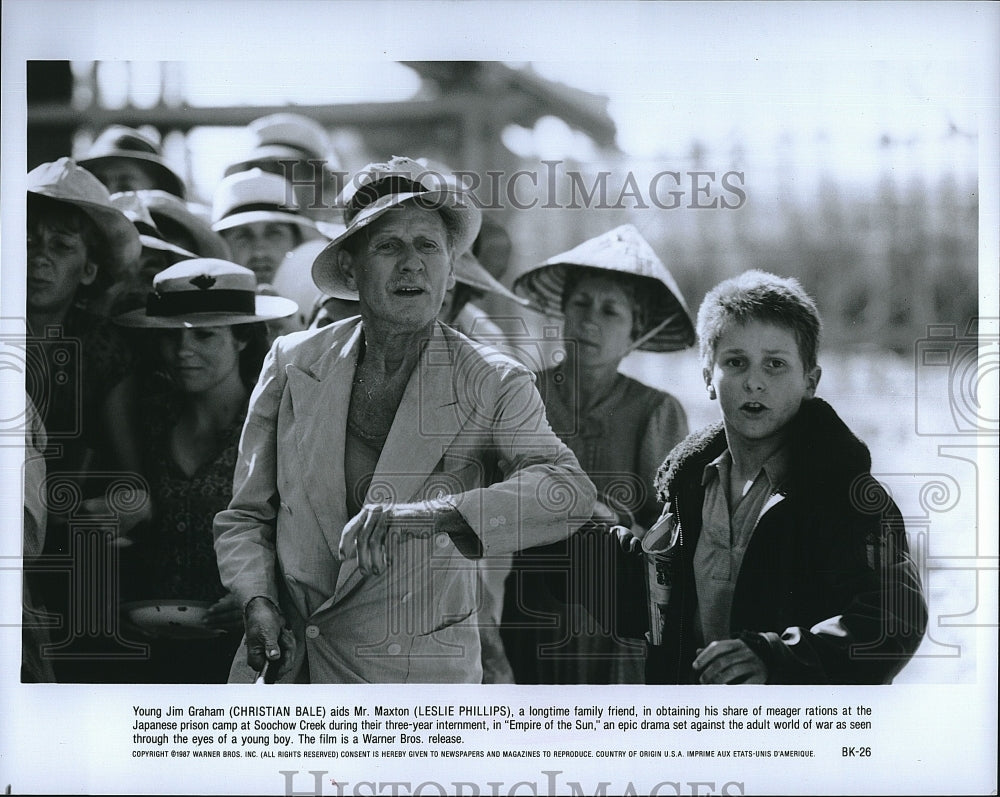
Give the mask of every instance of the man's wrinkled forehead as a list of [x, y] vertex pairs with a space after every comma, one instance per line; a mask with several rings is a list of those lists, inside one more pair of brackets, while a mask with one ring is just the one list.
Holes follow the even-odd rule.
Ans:
[[439, 239], [443, 243], [447, 243], [447, 228], [441, 215], [435, 210], [422, 208], [408, 202], [399, 206], [391, 208], [366, 227], [369, 241], [377, 236], [396, 235], [406, 233]]

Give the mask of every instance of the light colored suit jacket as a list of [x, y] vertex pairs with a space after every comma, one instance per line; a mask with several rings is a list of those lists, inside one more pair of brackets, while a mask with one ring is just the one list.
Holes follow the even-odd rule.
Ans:
[[[344, 451], [348, 407], [362, 329], [357, 317], [327, 327], [278, 338], [268, 355], [251, 399], [236, 465], [232, 503], [215, 520], [215, 545], [223, 584], [245, 604], [255, 596], [265, 596], [279, 606], [297, 641], [292, 669], [282, 680], [305, 682], [480, 682], [481, 674], [476, 612], [478, 604], [476, 554], [503, 554], [565, 538], [590, 517], [597, 493], [570, 450], [551, 431], [531, 373], [514, 361], [438, 323], [409, 380], [364, 502], [407, 502], [447, 496], [476, 535], [466, 542], [441, 534], [400, 542], [385, 573], [363, 576], [355, 557], [342, 563], [336, 559], [341, 533], [347, 521]], [[243, 647], [235, 659], [231, 680], [250, 680]]]

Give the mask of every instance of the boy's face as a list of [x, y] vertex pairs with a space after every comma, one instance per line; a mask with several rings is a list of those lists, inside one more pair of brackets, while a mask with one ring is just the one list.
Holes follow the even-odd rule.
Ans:
[[753, 445], [778, 438], [789, 421], [796, 415], [803, 400], [814, 396], [821, 373], [819, 366], [807, 372], [802, 361], [795, 335], [790, 329], [759, 321], [752, 321], [746, 324], [728, 323], [718, 341], [711, 369], [704, 369], [703, 374], [710, 396], [720, 401], [730, 445]]

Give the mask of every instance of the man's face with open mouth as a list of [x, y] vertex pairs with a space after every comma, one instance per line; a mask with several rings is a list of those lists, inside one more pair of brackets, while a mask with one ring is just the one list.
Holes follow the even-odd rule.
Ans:
[[712, 367], [704, 371], [705, 383], [714, 390], [721, 405], [727, 432], [731, 441], [734, 435], [746, 442], [760, 442], [778, 435], [797, 412], [803, 399], [814, 397], [821, 369], [805, 371], [795, 335], [789, 328], [752, 320], [746, 324], [728, 323], [718, 341]]
[[438, 212], [408, 205], [393, 209], [372, 223], [367, 232], [367, 243], [353, 260], [350, 269], [358, 288], [363, 315], [407, 329], [417, 329], [436, 318], [447, 290], [454, 285], [454, 271], [444, 223]]

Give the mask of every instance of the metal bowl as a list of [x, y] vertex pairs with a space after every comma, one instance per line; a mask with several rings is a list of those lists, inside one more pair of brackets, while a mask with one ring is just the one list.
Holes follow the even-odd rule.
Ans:
[[122, 610], [131, 623], [147, 633], [159, 637], [178, 639], [194, 639], [215, 637], [226, 633], [222, 629], [210, 628], [202, 623], [208, 609], [214, 604], [210, 601], [174, 599], [161, 599], [131, 602], [123, 605]]

